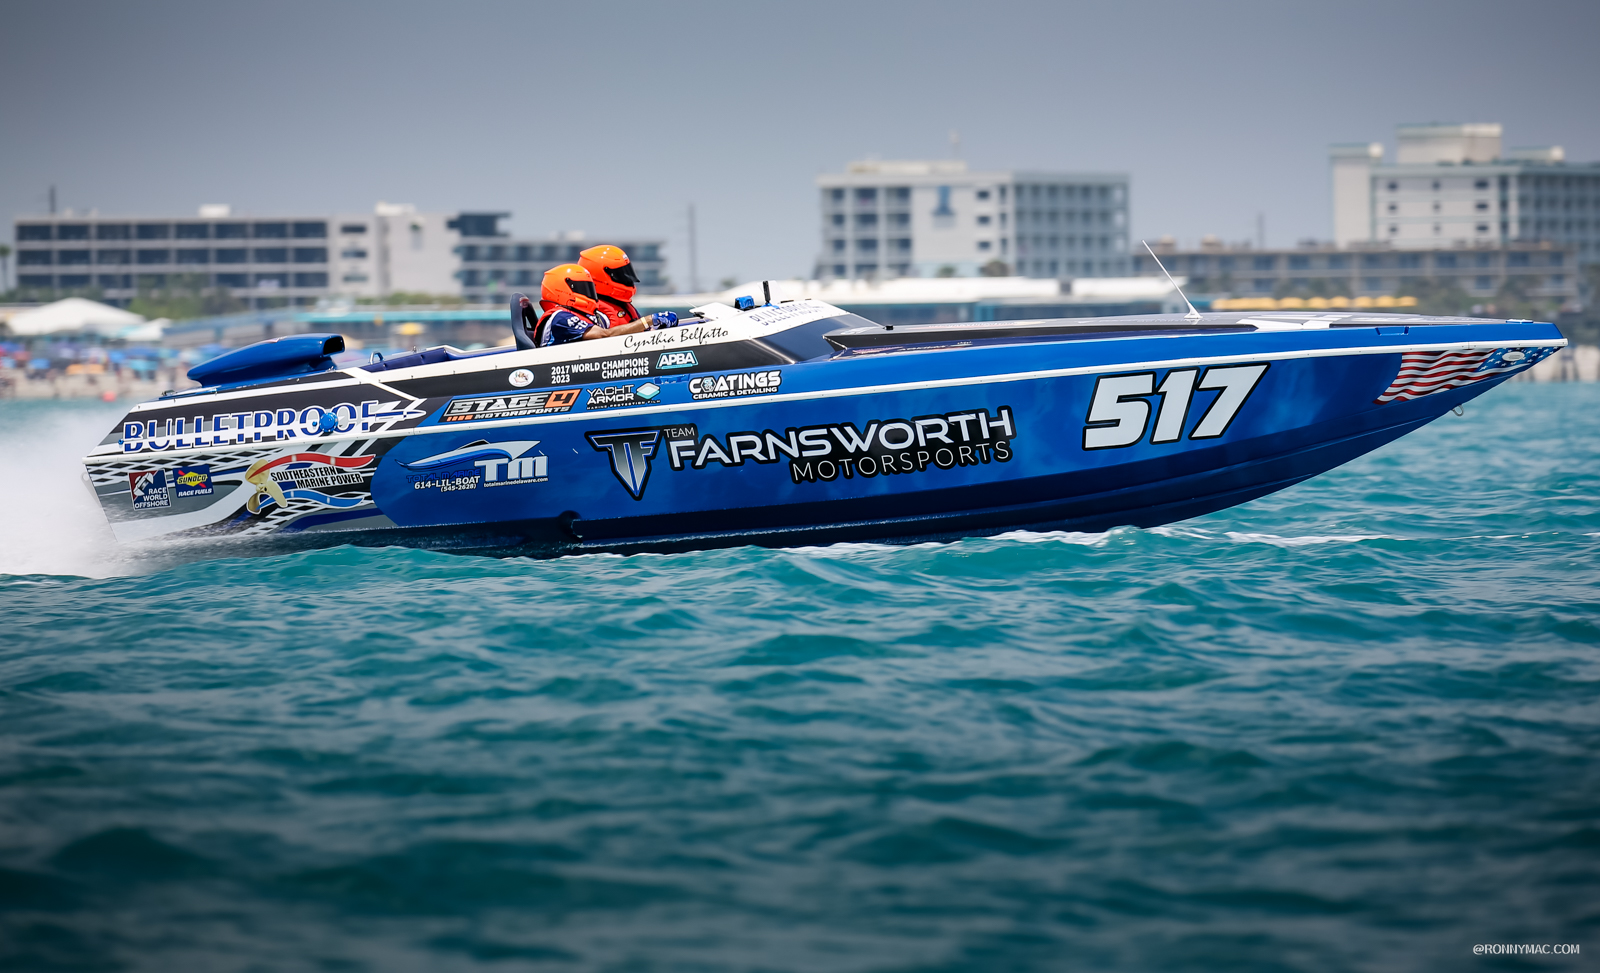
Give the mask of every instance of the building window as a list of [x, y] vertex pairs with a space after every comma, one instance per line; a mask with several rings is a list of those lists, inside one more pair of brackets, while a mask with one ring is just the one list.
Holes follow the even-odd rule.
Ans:
[[253, 255], [253, 261], [257, 263], [288, 263], [288, 248], [257, 248]]
[[860, 263], [855, 266], [855, 272], [857, 276], [863, 277], [875, 275], [879, 269], [876, 263]]
[[168, 239], [170, 228], [168, 224], [160, 223], [154, 224], [137, 224], [136, 229], [136, 239], [147, 240]]
[[873, 238], [863, 238], [856, 241], [856, 248], [858, 252], [866, 253], [871, 252], [876, 252], [878, 245], [877, 239]]
[[1274, 289], [1275, 282], [1273, 278], [1256, 278], [1253, 282], [1254, 291], [1269, 293]]
[[938, 186], [937, 191], [937, 205], [932, 214], [937, 217], [944, 217], [953, 216], [953, 211], [950, 206], [951, 186]]
[[976, 197], [978, 200], [985, 201], [990, 198], [990, 191], [985, 189], [976, 191]]
[[897, 205], [909, 205], [911, 196], [911, 191], [909, 187], [892, 187], [886, 190], [887, 196], [887, 200], [890, 204]]
[[1434, 263], [1436, 268], [1453, 268], [1457, 267], [1457, 255], [1452, 253], [1435, 254]]
[[364, 224], [342, 224], [339, 231], [344, 234], [365, 234], [367, 231], [367, 226]]
[[249, 286], [248, 274], [238, 273], [220, 273], [216, 275], [216, 282], [218, 286], [226, 287], [245, 288]]
[[1398, 210], [1398, 206], [1394, 203], [1389, 203], [1387, 209], [1388, 213], [1392, 214], [1396, 214]]
[[122, 289], [131, 288], [131, 275], [121, 274], [99, 274], [97, 278], [98, 287], [110, 289]]
[[209, 264], [210, 250], [201, 248], [177, 250], [177, 264]]
[[1550, 266], [1562, 266], [1564, 262], [1564, 255], [1560, 253], [1553, 253], [1549, 255], [1549, 260], [1548, 262]]
[[52, 239], [52, 227], [48, 225], [16, 225], [16, 238], [19, 242], [26, 241], [47, 241]]
[[877, 201], [877, 192], [876, 188], [857, 188], [855, 196], [855, 202], [858, 207], [871, 206], [875, 206]]
[[171, 251], [164, 249], [142, 249], [137, 252], [137, 263], [143, 265], [168, 264], [171, 259]]
[[1477, 224], [1475, 227], [1475, 234], [1487, 235], [1490, 231], [1490, 228], [1488, 224]]
[[87, 265], [91, 263], [89, 250], [62, 250], [57, 252], [57, 262], [62, 265]]
[[1381, 278], [1375, 277], [1365, 277], [1363, 280], [1363, 289], [1367, 291], [1382, 291], [1382, 282]]
[[346, 259], [366, 259], [369, 252], [363, 249], [349, 248], [341, 251], [341, 258]]
[[1436, 192], [1440, 190], [1441, 184], [1439, 180], [1432, 180], [1432, 190]]
[[1418, 268], [1421, 266], [1421, 255], [1413, 253], [1411, 254], [1401, 254], [1398, 258], [1398, 266], [1403, 269]]
[[1493, 254], [1481, 253], [1476, 255], [1476, 260], [1475, 262], [1477, 267], [1493, 267]]
[[288, 235], [288, 224], [281, 222], [258, 222], [253, 225], [253, 237], [259, 239], [286, 239]]
[[898, 229], [910, 228], [910, 214], [906, 213], [892, 213], [887, 218], [887, 222], [890, 227]]
[[855, 217], [855, 225], [860, 229], [864, 229], [875, 228], [878, 221], [877, 213], [858, 213]]
[[294, 263], [327, 263], [327, 249], [319, 247], [296, 247], [293, 253]]
[[1309, 256], [1297, 255], [1291, 255], [1288, 259], [1289, 268], [1292, 270], [1303, 270], [1310, 269], [1311, 263]]
[[846, 250], [847, 244], [844, 239], [835, 239], [831, 241], [832, 251], [836, 253], [841, 253]]
[[87, 224], [62, 224], [57, 226], [57, 240], [89, 240], [89, 228]]
[[1550, 275], [1548, 279], [1549, 286], [1554, 287], [1560, 287], [1564, 285], [1564, 275], [1557, 274], [1555, 275]]
[[175, 228], [176, 239], [201, 240], [209, 239], [210, 229], [208, 224], [200, 223], [193, 224], [177, 224]]
[[1389, 235], [1397, 235], [1399, 231], [1398, 226], [1391, 224], [1388, 229]]
[[298, 288], [326, 288], [329, 276], [324, 272], [303, 272], [294, 274], [294, 286]]
[[977, 242], [977, 249], [981, 251], [989, 251], [992, 246], [992, 242], [987, 240], [982, 240]]
[[215, 251], [215, 259], [217, 263], [240, 264], [248, 262], [248, 251], [244, 248], [220, 248]]
[[520, 269], [515, 272], [513, 283], [518, 286], [527, 286], [533, 284], [533, 275], [531, 271], [526, 269]]
[[53, 285], [53, 277], [47, 274], [43, 275], [37, 275], [23, 274], [18, 276], [18, 283], [20, 287], [27, 288], [51, 288]]
[[1478, 190], [1487, 190], [1489, 187], [1489, 181], [1486, 179], [1477, 179], [1474, 184], [1474, 188]]
[[1475, 204], [1475, 210], [1479, 212], [1487, 212], [1490, 207], [1488, 202], [1479, 200]]
[[909, 253], [912, 248], [912, 241], [908, 238], [898, 238], [890, 241], [890, 245], [896, 252], [903, 253]]
[[845, 199], [845, 191], [841, 188], [836, 188], [829, 191], [830, 197], [830, 201], [835, 204], [842, 205]]
[[98, 224], [96, 228], [96, 239], [101, 240], [127, 240], [132, 239], [131, 226], [126, 224]]
[[160, 288], [166, 286], [167, 276], [164, 274], [145, 274], [139, 275], [136, 279], [136, 283], [138, 287], [143, 289]]
[[258, 288], [275, 289], [287, 286], [288, 275], [284, 273], [257, 273], [255, 277], [255, 286]]
[[1390, 181], [1387, 185], [1387, 191], [1394, 192], [1398, 190], [1398, 183], [1395, 181]]
[[248, 237], [248, 225], [243, 223], [217, 223], [214, 228], [215, 239], [244, 239]]
[[96, 257], [97, 263], [105, 265], [125, 265], [131, 263], [132, 259], [131, 251], [126, 249], [103, 249], [98, 251]]
[[1513, 252], [1506, 255], [1506, 265], [1512, 267], [1526, 267], [1530, 266], [1530, 255], [1525, 252]]
[[1475, 289], [1482, 291], [1492, 290], [1493, 286], [1493, 277], [1486, 275], [1480, 275], [1475, 278]]
[[19, 266], [43, 266], [53, 264], [53, 252], [46, 250], [23, 250], [18, 253], [17, 260]]
[[1272, 270], [1275, 266], [1275, 257], [1271, 256], [1255, 256], [1252, 261], [1252, 267], [1256, 270]]
[[977, 217], [977, 225], [986, 226], [991, 224], [992, 220], [989, 215], [981, 215]]
[[312, 222], [295, 222], [292, 228], [294, 238], [325, 238], [327, 234], [327, 223], [320, 221]]
[[90, 286], [90, 275], [84, 274], [79, 275], [63, 275], [58, 278], [58, 287], [65, 289], [86, 288]]
[[1340, 254], [1328, 256], [1328, 268], [1331, 270], [1341, 270], [1348, 269], [1349, 265], [1349, 256]]
[[834, 264], [832, 270], [833, 276], [839, 277], [843, 277], [847, 275], [848, 271], [847, 265], [843, 264]]

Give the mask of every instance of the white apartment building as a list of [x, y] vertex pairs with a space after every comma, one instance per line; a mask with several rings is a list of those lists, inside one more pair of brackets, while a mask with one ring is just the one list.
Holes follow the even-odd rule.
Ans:
[[1579, 263], [1600, 262], [1600, 164], [1568, 165], [1560, 146], [1503, 149], [1501, 124], [1408, 124], [1397, 127], [1397, 161], [1386, 164], [1381, 143], [1342, 144], [1330, 147], [1335, 243], [1340, 246], [1385, 245], [1401, 249], [1496, 246], [1514, 241], [1545, 242], [1575, 250]]
[[937, 161], [861, 161], [851, 163], [844, 173], [819, 175], [822, 248], [814, 268], [817, 279], [881, 279], [899, 277], [975, 276], [986, 273], [1060, 279], [1124, 276], [1128, 273], [1128, 177], [1124, 174], [1066, 173], [1015, 171], [970, 171], [962, 160]]
[[[514, 289], [536, 287], [547, 267], [577, 258], [579, 234], [540, 240], [517, 240], [500, 231], [499, 224], [509, 213], [420, 213], [411, 205], [379, 202], [371, 213], [278, 217], [236, 217], [227, 205], [203, 205], [196, 216], [120, 217], [73, 213], [17, 218], [14, 228], [17, 288], [47, 296], [90, 292], [105, 302], [124, 306], [142, 290], [162, 289], [178, 279], [227, 290], [253, 307], [310, 306], [330, 297], [379, 298], [400, 292], [460, 296], [475, 303], [500, 301]], [[668, 288], [662, 242], [657, 238], [607, 238], [628, 250], [647, 294]]]

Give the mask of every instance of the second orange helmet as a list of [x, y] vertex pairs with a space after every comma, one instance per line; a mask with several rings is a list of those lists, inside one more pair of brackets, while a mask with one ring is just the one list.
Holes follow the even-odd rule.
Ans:
[[599, 245], [582, 251], [579, 255], [579, 264], [591, 273], [599, 294], [624, 302], [630, 302], [635, 294], [639, 280], [625, 251], [615, 245]]

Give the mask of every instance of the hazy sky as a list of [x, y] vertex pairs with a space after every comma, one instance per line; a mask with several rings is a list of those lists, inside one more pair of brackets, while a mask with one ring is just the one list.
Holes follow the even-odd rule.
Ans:
[[1249, 238], [1262, 211], [1270, 245], [1330, 234], [1327, 143], [1392, 139], [1397, 121], [1502, 121], [1508, 145], [1563, 144], [1571, 162], [1600, 161], [1600, 2], [1156, 2], [1119, 4], [827, 2], [791, 3], [322, 3], [0, 2], [0, 216], [43, 212], [51, 183], [62, 206], [122, 214], [190, 213], [202, 202], [226, 202], [247, 215], [369, 210], [376, 199], [414, 203], [423, 210], [510, 209], [515, 233], [543, 235], [560, 229], [668, 237], [671, 275], [686, 284], [685, 206], [698, 206], [701, 282], [807, 274], [819, 245], [815, 175], [859, 158], [947, 157], [952, 128], [973, 167], [1121, 171], [1131, 174], [1133, 236]]

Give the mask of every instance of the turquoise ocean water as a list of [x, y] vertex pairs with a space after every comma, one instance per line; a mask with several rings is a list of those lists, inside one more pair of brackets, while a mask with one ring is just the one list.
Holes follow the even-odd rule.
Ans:
[[[117, 416], [116, 407], [0, 403], [6, 524], [0, 561], [0, 970], [565, 970], [747, 971], [1591, 969], [1600, 943], [1600, 386], [1506, 386], [1375, 454], [1271, 498], [1168, 528], [1089, 535], [1021, 534], [905, 548], [870, 545], [531, 561], [351, 547], [273, 557], [191, 560], [181, 552], [117, 550], [77, 482], [73, 462]], [[1509, 960], [1473, 956], [1478, 943], [1579, 943], [1580, 956]]]

